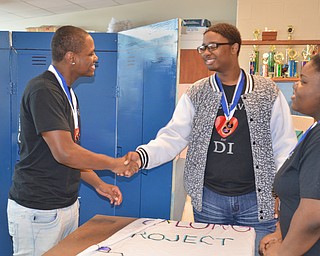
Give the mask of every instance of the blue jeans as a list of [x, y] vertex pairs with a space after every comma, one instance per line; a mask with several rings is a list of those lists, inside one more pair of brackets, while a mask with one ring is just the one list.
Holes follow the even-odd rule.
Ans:
[[12, 237], [13, 243], [13, 256], [39, 256], [46, 252], [78, 227], [79, 211], [79, 204], [78, 200], [71, 206], [65, 208], [50, 210], [40, 210], [28, 208], [20, 205], [14, 201], [9, 199], [7, 208], [9, 232]]
[[267, 221], [259, 222], [258, 217], [258, 212], [256, 192], [252, 192], [241, 196], [226, 196], [218, 194], [205, 187], [204, 186], [202, 210], [200, 213], [194, 208], [194, 218], [195, 222], [209, 223], [229, 225], [248, 226], [253, 227], [256, 233], [255, 248], [255, 255], [259, 256], [258, 250], [260, 240], [266, 235], [275, 231], [275, 225], [277, 221], [276, 219]]

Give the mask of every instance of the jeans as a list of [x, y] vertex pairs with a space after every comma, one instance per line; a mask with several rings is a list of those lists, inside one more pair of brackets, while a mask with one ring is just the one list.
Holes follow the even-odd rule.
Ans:
[[203, 194], [202, 212], [199, 212], [194, 208], [194, 216], [195, 222], [209, 223], [229, 225], [248, 226], [253, 227], [256, 233], [255, 248], [255, 255], [259, 256], [258, 252], [260, 240], [266, 235], [275, 231], [275, 227], [277, 219], [268, 220], [268, 221], [259, 222], [258, 217], [258, 210], [256, 192], [252, 192], [241, 196], [226, 196], [218, 194], [204, 187]]
[[79, 204], [78, 200], [71, 206], [59, 209], [49, 210], [40, 210], [28, 208], [20, 205], [14, 201], [9, 199], [7, 209], [9, 233], [13, 241], [13, 256], [39, 256], [46, 252], [78, 227], [79, 215]]

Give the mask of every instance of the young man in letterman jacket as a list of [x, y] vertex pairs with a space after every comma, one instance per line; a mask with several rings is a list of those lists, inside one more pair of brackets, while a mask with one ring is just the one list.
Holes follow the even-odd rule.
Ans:
[[195, 82], [180, 99], [173, 114], [172, 118], [164, 128], [160, 129], [155, 139], [144, 145], [139, 146], [136, 151], [128, 153], [127, 158], [137, 162], [144, 169], [150, 169], [170, 161], [188, 145], [184, 175], [184, 183], [187, 194], [192, 198], [195, 222], [201, 222], [230, 225], [251, 226], [256, 230], [256, 255], [258, 255], [259, 240], [265, 235], [274, 231], [276, 222], [272, 186], [275, 174], [296, 144], [296, 138], [288, 105], [286, 100], [280, 90], [272, 80], [262, 77], [248, 74], [239, 67], [238, 57], [241, 45], [241, 35], [235, 26], [224, 23], [219, 23], [208, 28], [203, 37], [203, 44], [197, 49], [210, 71], [215, 71], [214, 75]]

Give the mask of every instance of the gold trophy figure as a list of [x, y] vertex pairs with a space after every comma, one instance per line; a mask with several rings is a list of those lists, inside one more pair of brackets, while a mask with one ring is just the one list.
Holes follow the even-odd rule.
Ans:
[[274, 56], [276, 48], [275, 45], [271, 45], [270, 48], [268, 59], [268, 67], [269, 75], [272, 77], [274, 73]]
[[311, 56], [312, 56], [318, 52], [317, 45], [306, 45], [306, 47], [302, 50], [301, 54], [303, 59], [301, 62], [301, 68], [309, 61], [310, 61]]
[[309, 47], [309, 51], [311, 55], [309, 56], [312, 56], [318, 53], [318, 46], [316, 45], [310, 45]]
[[260, 30], [258, 29], [254, 29], [253, 33], [254, 39], [255, 40], [259, 40], [260, 32]]
[[256, 61], [256, 55], [254, 50], [253, 49], [249, 56], [249, 70], [250, 74], [254, 75], [255, 73], [255, 68], [256, 64], [255, 59]]
[[[259, 74], [259, 52], [258, 45], [253, 45], [254, 57], [255, 55], [254, 64], [254, 70], [253, 74]], [[260, 30], [259, 29], [255, 29], [253, 32], [254, 40], [259, 40], [260, 32]]]
[[298, 55], [298, 52], [295, 50], [291, 48], [290, 50], [289, 48], [288, 55], [289, 60], [288, 63], [288, 77], [296, 77], [297, 75], [297, 64], [296, 59]]
[[275, 66], [274, 71], [275, 69], [275, 77], [282, 77], [282, 67], [284, 59], [284, 54], [281, 52], [276, 52], [274, 55]]
[[301, 67], [303, 67], [310, 59], [310, 45], [307, 45], [301, 52], [301, 53], [303, 60], [301, 62]]

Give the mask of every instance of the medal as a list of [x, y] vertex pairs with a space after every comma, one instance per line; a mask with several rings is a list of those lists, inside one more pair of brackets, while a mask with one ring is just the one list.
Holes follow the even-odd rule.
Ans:
[[232, 103], [231, 101], [230, 107], [228, 107], [228, 103], [221, 81], [217, 75], [217, 73], [213, 74], [212, 81], [213, 81], [215, 85], [217, 85], [219, 89], [222, 94], [221, 101], [222, 108], [224, 113], [224, 116], [220, 116], [216, 118], [215, 123], [215, 127], [217, 131], [221, 137], [225, 138], [233, 133], [236, 129], [238, 125], [238, 121], [237, 118], [233, 117], [237, 105], [240, 99], [243, 90], [244, 84], [244, 75], [242, 70], [241, 70], [237, 84], [232, 98]]
[[74, 138], [75, 142], [80, 141], [80, 130], [78, 116], [78, 109], [76, 97], [71, 87], [69, 92], [68, 86], [64, 78], [56, 68], [52, 65], [50, 65], [48, 69], [50, 71], [55, 75], [60, 85], [68, 99], [70, 106], [71, 107], [74, 121]]
[[215, 123], [215, 127], [219, 135], [223, 138], [225, 138], [232, 134], [236, 129], [238, 125], [238, 119], [234, 117], [233, 116], [230, 120], [226, 120], [225, 116], [218, 116], [216, 119]]

